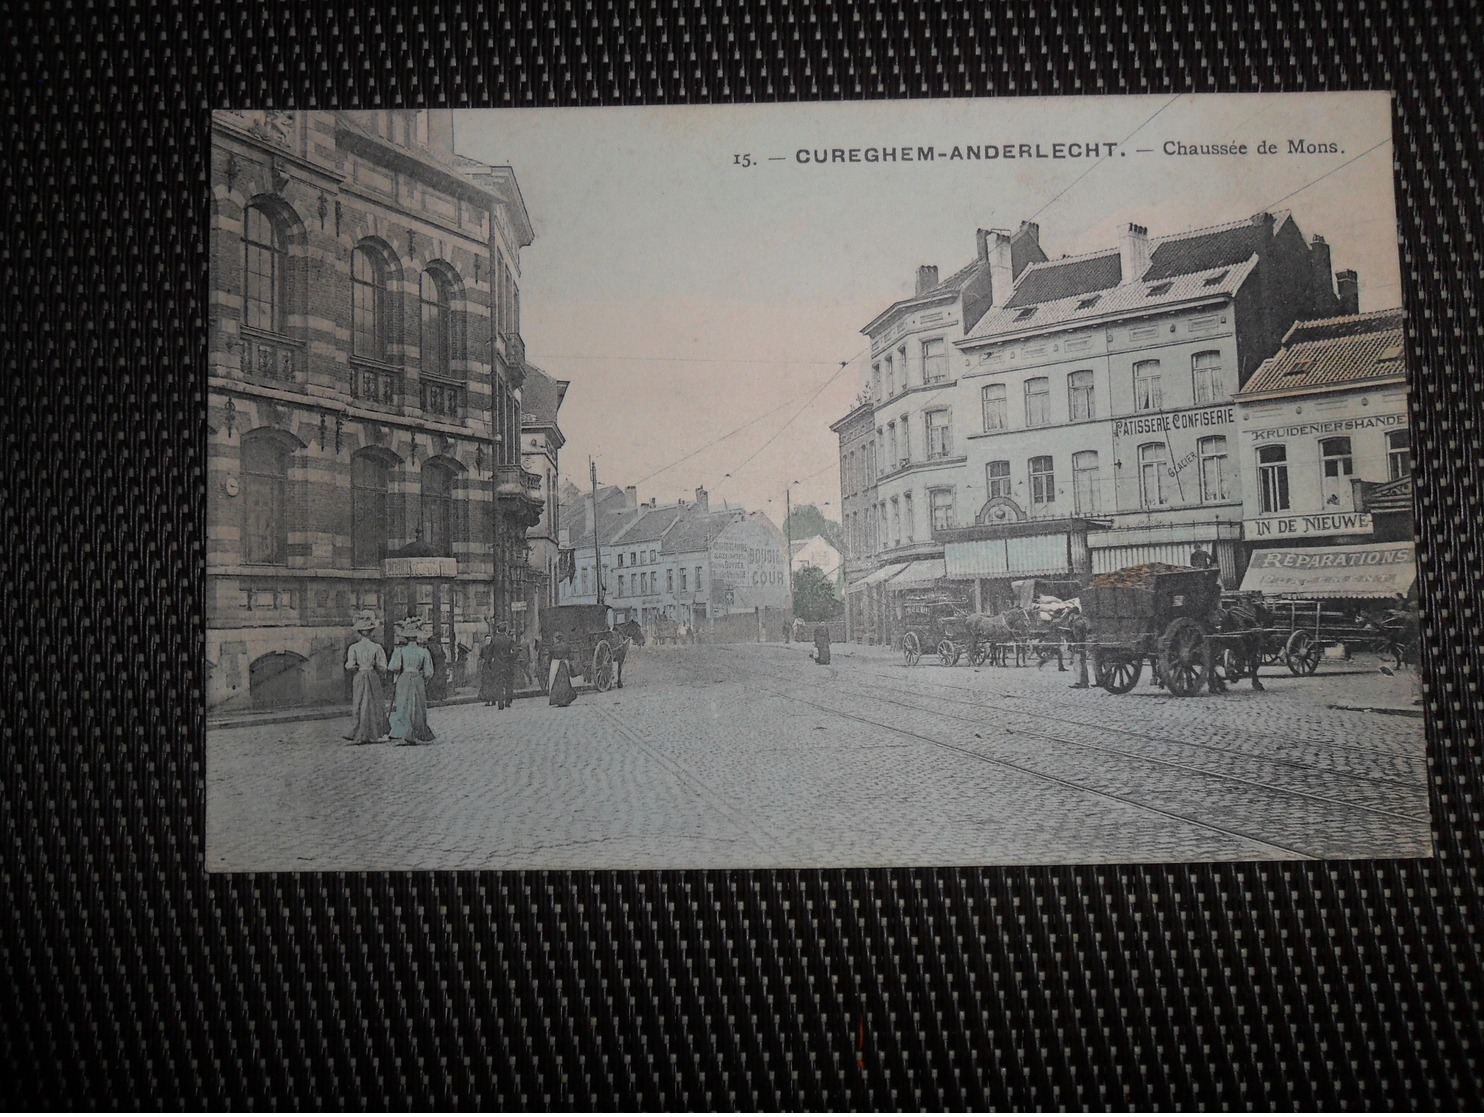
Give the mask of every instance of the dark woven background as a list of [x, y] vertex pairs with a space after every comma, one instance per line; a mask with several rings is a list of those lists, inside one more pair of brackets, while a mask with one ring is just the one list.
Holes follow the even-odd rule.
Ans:
[[[1442, 1106], [1481, 1102], [1480, 693], [1480, 27], [1475, 3], [1321, 3], [1312, 15], [1237, 3], [1023, 3], [996, 15], [963, 3], [905, 15], [886, 5], [756, 3], [729, 13], [687, 0], [573, 0], [332, 17], [321, 4], [266, 3], [245, 13], [121, 1], [94, 9], [6, 6], [4, 329], [5, 720], [0, 725], [0, 1105], [51, 1107], [801, 1107]], [[1438, 857], [1432, 862], [1019, 870], [614, 874], [207, 875], [203, 871], [202, 588], [207, 126], [211, 106], [541, 105], [997, 95], [1393, 88], [1420, 501]]]

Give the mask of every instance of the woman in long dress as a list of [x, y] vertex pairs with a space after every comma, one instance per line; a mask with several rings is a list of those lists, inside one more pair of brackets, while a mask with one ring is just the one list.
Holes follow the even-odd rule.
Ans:
[[388, 661], [388, 670], [398, 675], [390, 719], [390, 734], [395, 743], [405, 745], [428, 744], [437, 739], [428, 724], [426, 685], [434, 670], [431, 655], [423, 645], [426, 635], [421, 623], [410, 617], [408, 622], [398, 633], [401, 642]]
[[344, 738], [355, 746], [385, 740], [390, 732], [380, 674], [388, 670], [388, 662], [383, 647], [369, 638], [377, 623], [375, 616], [358, 613], [353, 627], [360, 637], [348, 650], [345, 668], [354, 672], [352, 699], [353, 726]]
[[548, 680], [549, 706], [565, 707], [575, 700], [576, 692], [571, 680], [571, 672], [565, 645], [559, 642], [553, 645]]

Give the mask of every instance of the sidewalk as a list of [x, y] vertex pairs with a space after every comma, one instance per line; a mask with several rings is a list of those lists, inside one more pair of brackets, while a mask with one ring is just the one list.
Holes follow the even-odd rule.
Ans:
[[[349, 718], [352, 714], [349, 704], [338, 705], [309, 706], [259, 711], [234, 711], [217, 716], [207, 715], [207, 730], [230, 729], [254, 726]], [[474, 704], [480, 702], [476, 687], [469, 686], [458, 689], [445, 698], [428, 702], [429, 708]], [[538, 687], [515, 688], [514, 698], [519, 699], [545, 696]], [[578, 686], [579, 693], [585, 688]]]

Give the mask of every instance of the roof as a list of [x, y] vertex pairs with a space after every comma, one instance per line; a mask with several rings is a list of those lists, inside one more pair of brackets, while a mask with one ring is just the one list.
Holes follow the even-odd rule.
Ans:
[[1251, 273], [1272, 231], [1291, 219], [1287, 213], [1260, 213], [1240, 221], [1178, 233], [1149, 240], [1149, 265], [1139, 277], [1123, 277], [1121, 250], [1111, 249], [1029, 265], [1018, 277], [1013, 295], [1000, 306], [988, 311], [966, 336], [971, 339], [1044, 330], [1047, 326], [1099, 320], [1105, 317], [1217, 296], [1232, 296]]
[[680, 554], [704, 551], [726, 527], [741, 516], [740, 509], [717, 512], [705, 512], [693, 511], [679, 520], [666, 534], [662, 541], [661, 550], [663, 554]]
[[[615, 486], [599, 486], [597, 499], [600, 536], [604, 543], [609, 542], [634, 510], [627, 507], [627, 499], [623, 490]], [[574, 525], [586, 523], [586, 519], [591, 510], [590, 495], [579, 493], [578, 497], [562, 502], [560, 522]], [[590, 550], [593, 545], [593, 532], [585, 529], [582, 534], [571, 541], [570, 546], [579, 550]]]
[[1396, 308], [1364, 314], [1297, 323], [1287, 333], [1282, 348], [1258, 368], [1237, 396], [1249, 396], [1260, 393], [1288, 393], [1294, 391], [1404, 378], [1406, 373], [1403, 310]]
[[[970, 334], [972, 340], [1044, 331], [1051, 325], [1071, 325], [1209, 299], [1232, 297], [1255, 267], [1258, 259], [1255, 255], [1235, 266], [1223, 266], [1157, 283], [1142, 281], [1120, 285], [1098, 291], [1075, 292], [1040, 304], [1011, 304], [988, 311]], [[1033, 274], [1033, 269], [1027, 269], [1026, 278]]]
[[941, 282], [926, 291], [893, 302], [863, 327], [860, 332], [869, 335], [885, 322], [907, 308], [958, 296], [981, 272], [987, 272], [989, 266], [987, 261], [976, 258]]
[[557, 427], [557, 416], [570, 382], [557, 380], [535, 366], [526, 364], [527, 375], [521, 390], [522, 425]]
[[643, 542], [658, 542], [684, 512], [678, 505], [669, 505], [661, 507], [640, 506], [611, 539], [614, 545]]

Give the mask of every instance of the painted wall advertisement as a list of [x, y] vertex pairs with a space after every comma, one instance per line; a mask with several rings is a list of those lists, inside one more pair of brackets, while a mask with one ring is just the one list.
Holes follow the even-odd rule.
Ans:
[[781, 532], [763, 517], [755, 515], [729, 525], [716, 537], [710, 548], [713, 595], [713, 603], [732, 612], [750, 610], [756, 607], [786, 607], [789, 600], [785, 541]]

